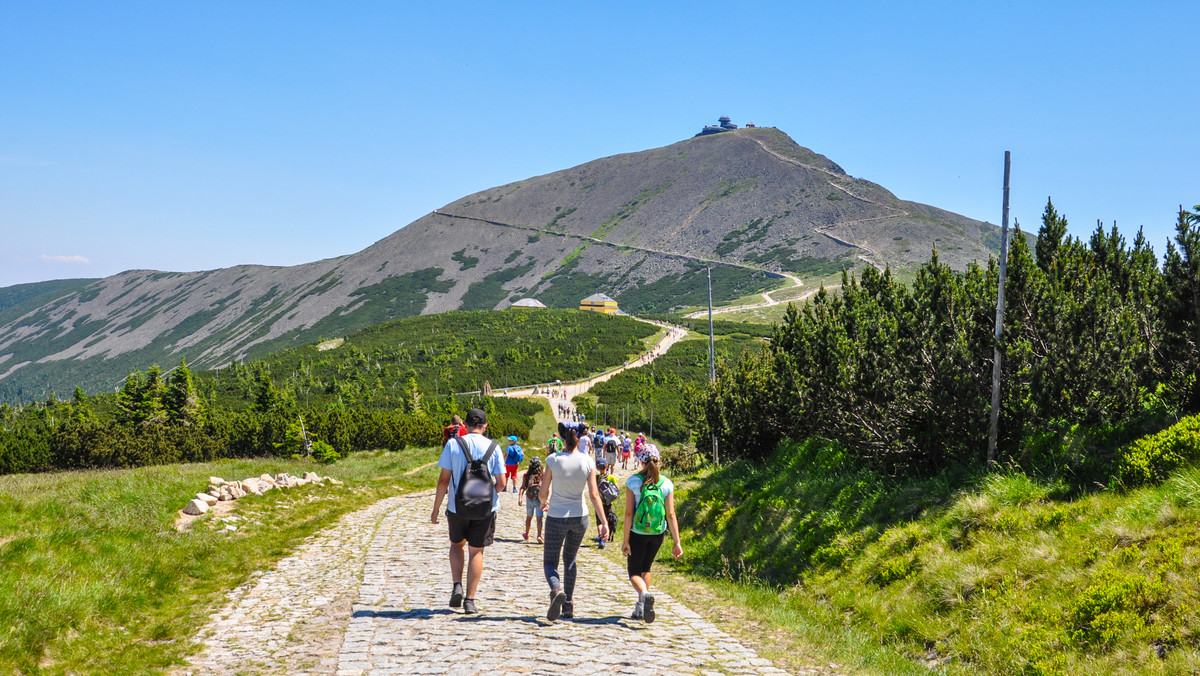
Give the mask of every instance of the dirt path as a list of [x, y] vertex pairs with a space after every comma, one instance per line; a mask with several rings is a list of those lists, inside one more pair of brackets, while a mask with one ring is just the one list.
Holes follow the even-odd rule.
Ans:
[[[559, 385], [538, 386], [538, 393], [534, 394], [534, 387], [510, 388], [494, 392], [499, 396], [520, 397], [541, 397], [547, 399], [557, 420], [566, 419], [559, 414], [558, 407], [559, 403], [567, 403], [574, 409], [574, 398], [586, 392], [594, 385], [609, 380], [614, 376], [627, 370], [644, 366], [666, 353], [669, 348], [684, 337], [687, 332], [686, 328], [648, 320], [637, 320], [667, 329], [666, 335], [644, 354], [629, 361], [621, 366], [584, 381], [571, 382]], [[549, 390], [557, 390], [557, 396], [551, 398]]]
[[[771, 294], [791, 289], [803, 285], [801, 279], [790, 273], [780, 273], [793, 282], [793, 285], [760, 294], [765, 300], [761, 303], [755, 303], [733, 306], [727, 306], [713, 309], [713, 315], [773, 306], [789, 302], [795, 302], [804, 300], [816, 293], [817, 289], [813, 289], [797, 298], [782, 301], [772, 298]], [[702, 319], [707, 317], [709, 311], [706, 309], [687, 314], [686, 319]]]
[[652, 625], [628, 619], [635, 598], [623, 570], [589, 543], [580, 551], [575, 620], [545, 621], [548, 591], [542, 576], [542, 546], [522, 539], [525, 512], [512, 492], [502, 495], [495, 544], [486, 550], [484, 575], [477, 598], [481, 615], [467, 616], [447, 606], [450, 587], [445, 524], [430, 524], [431, 490], [390, 499], [349, 515], [316, 536], [271, 571], [230, 593], [228, 606], [213, 617], [204, 651], [183, 674], [336, 674], [340, 676], [419, 673], [490, 674], [503, 673], [591, 674], [606, 673], [646, 674], [667, 673], [780, 674], [784, 672], [666, 593], [656, 592], [657, 620]]

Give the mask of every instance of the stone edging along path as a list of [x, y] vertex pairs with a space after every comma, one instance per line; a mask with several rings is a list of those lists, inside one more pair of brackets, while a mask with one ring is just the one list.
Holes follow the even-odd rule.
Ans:
[[486, 674], [507, 673], [568, 674], [627, 673], [786, 674], [666, 593], [656, 593], [658, 618], [652, 625], [628, 619], [635, 598], [623, 570], [586, 542], [579, 559], [580, 574], [575, 596], [576, 618], [552, 623], [544, 620], [549, 593], [542, 574], [542, 547], [522, 540], [525, 509], [516, 507], [517, 494], [503, 494], [495, 544], [486, 550], [484, 575], [478, 598], [480, 616], [468, 616], [447, 607], [450, 586], [445, 522], [429, 524], [432, 491], [386, 499], [342, 518], [337, 524], [313, 536], [274, 569], [229, 592], [227, 606], [215, 615], [202, 638], [205, 648], [181, 674], [337, 674], [341, 676], [420, 673]]

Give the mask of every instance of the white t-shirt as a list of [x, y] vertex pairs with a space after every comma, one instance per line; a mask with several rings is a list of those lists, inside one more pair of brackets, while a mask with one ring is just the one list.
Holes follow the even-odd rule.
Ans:
[[[641, 490], [644, 480], [642, 474], [638, 473], [630, 476], [626, 482], [626, 486], [630, 492], [634, 496], [635, 514], [637, 504], [641, 497]], [[661, 489], [665, 502], [668, 495], [673, 493], [673, 484], [670, 479], [660, 475]], [[646, 535], [658, 535], [658, 533], [641, 533], [631, 526], [631, 531]]]
[[586, 517], [589, 513], [587, 503], [590, 498], [588, 491], [588, 480], [595, 468], [595, 462], [589, 455], [577, 451], [573, 453], [556, 454], [549, 456], [546, 461], [547, 470], [551, 473], [551, 494], [549, 502], [549, 510], [545, 516], [556, 518]]
[[578, 439], [577, 451], [588, 456], [591, 445], [591, 440], [590, 436], [584, 436]]

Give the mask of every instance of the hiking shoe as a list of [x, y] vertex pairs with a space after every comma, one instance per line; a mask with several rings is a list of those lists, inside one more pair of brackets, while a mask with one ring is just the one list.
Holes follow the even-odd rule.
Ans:
[[598, 548], [600, 549], [604, 549], [605, 547], [605, 541], [601, 539], [598, 543]]
[[478, 610], [474, 599], [465, 599], [463, 602], [463, 606], [464, 614], [478, 614]]
[[562, 612], [561, 617], [565, 619], [573, 619], [573, 601], [565, 601], [562, 608]]
[[461, 583], [455, 583], [452, 592], [449, 602], [449, 607], [454, 608], [458, 608], [462, 606], [464, 598], [464, 590]]
[[635, 604], [635, 607], [631, 615], [631, 619], [636, 620], [642, 620], [644, 616], [644, 608], [643, 603], [639, 602]]
[[561, 589], [551, 593], [551, 602], [547, 614], [547, 619], [553, 621], [557, 620], [561, 615], [563, 606], [566, 601], [566, 594]]
[[644, 596], [643, 609], [644, 607], [643, 615], [644, 621], [648, 623], [653, 622], [656, 616], [654, 609], [654, 599], [653, 595], [646, 593]]

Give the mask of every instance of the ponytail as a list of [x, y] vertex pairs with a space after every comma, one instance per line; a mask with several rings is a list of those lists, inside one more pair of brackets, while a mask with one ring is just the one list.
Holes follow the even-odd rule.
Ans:
[[643, 478], [643, 485], [652, 485], [657, 483], [660, 477], [659, 460], [656, 458], [649, 458], [643, 465], [642, 469], [639, 473]]

